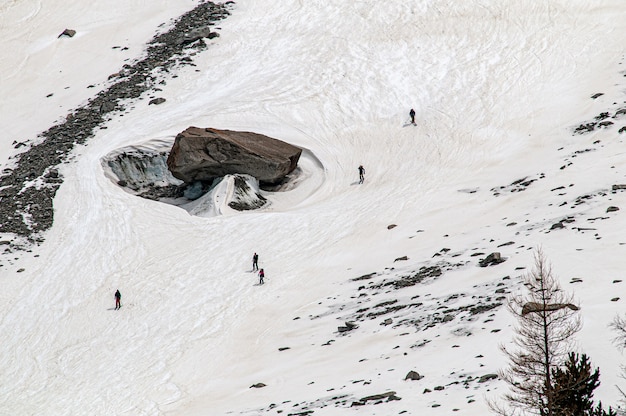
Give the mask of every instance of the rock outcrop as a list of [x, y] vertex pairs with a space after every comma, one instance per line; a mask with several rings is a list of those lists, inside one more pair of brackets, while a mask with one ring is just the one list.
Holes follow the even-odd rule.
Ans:
[[273, 183], [278, 182], [295, 169], [303, 149], [279, 140], [257, 133], [194, 127], [190, 127], [177, 135], [167, 161], [168, 168], [175, 177], [188, 183], [199, 181], [209, 181], [230, 174], [247, 174], [257, 178], [260, 182]]

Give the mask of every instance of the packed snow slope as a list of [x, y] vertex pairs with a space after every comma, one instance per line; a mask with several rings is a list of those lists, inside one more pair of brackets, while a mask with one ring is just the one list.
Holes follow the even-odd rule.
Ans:
[[[497, 345], [512, 341], [514, 320], [503, 305], [506, 295], [520, 292], [520, 277], [533, 267], [533, 249], [541, 246], [563, 286], [579, 299], [584, 325], [576, 344], [601, 370], [601, 385], [595, 396], [606, 405], [618, 405], [622, 356], [607, 325], [622, 310], [626, 245], [623, 191], [612, 191], [612, 185], [626, 183], [625, 134], [617, 133], [626, 120], [617, 113], [626, 100], [625, 62], [626, 10], [622, 0], [505, 1], [285, 0], [278, 3], [239, 0], [220, 26], [220, 36], [160, 88], [166, 102], [157, 106], [140, 99], [108, 123], [60, 169], [65, 181], [55, 197], [55, 222], [44, 243], [28, 252], [3, 252], [0, 270], [0, 415], [112, 415], [338, 414], [486, 415], [486, 396], [497, 400], [507, 389], [499, 380], [487, 377], [507, 365]], [[0, 3], [0, 34], [5, 41], [0, 66], [0, 169], [11, 165], [15, 141], [31, 140], [106, 85], [107, 76], [142, 54], [142, 45], [177, 16], [194, 7], [196, 1], [106, 1], [78, 2], [16, 0]], [[258, 211], [207, 217], [128, 194], [106, 176], [100, 160], [112, 151], [156, 139], [169, 140], [189, 126], [255, 131], [301, 146], [311, 154], [303, 163], [302, 181], [288, 191], [265, 194], [271, 204]], [[575, 127], [609, 111], [614, 125], [584, 134], [572, 134]], [[409, 286], [384, 284], [435, 266], [444, 272]], [[507, 260], [496, 266], [480, 268], [477, 261], [496, 250]], [[372, 395], [393, 392], [400, 400], [367, 401], [356, 409], [350, 404]], [[250, 266], [255, 251], [267, 276], [261, 287]], [[350, 319], [359, 327], [342, 334], [336, 330]], [[122, 309], [113, 311], [115, 289], [122, 291]], [[74, 38], [56, 38], [67, 27], [78, 31]], [[359, 164], [366, 168], [364, 185], [357, 185]], [[420, 380], [403, 380], [410, 369], [425, 377]], [[417, 110], [416, 127], [407, 122], [410, 108]]]

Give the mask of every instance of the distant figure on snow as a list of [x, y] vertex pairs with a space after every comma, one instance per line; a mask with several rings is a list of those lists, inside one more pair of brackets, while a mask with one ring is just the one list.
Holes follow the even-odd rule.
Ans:
[[115, 310], [117, 310], [121, 308], [121, 294], [119, 290], [116, 290], [115, 295]]
[[260, 269], [258, 274], [259, 276], [259, 284], [264, 284], [264, 269]]
[[411, 123], [415, 125], [415, 114], [416, 114], [414, 110], [415, 109], [411, 109], [409, 114], [410, 114]]
[[361, 164], [358, 168], [359, 174], [359, 184], [362, 184], [364, 182], [364, 178], [365, 170], [363, 166]]
[[256, 253], [255, 252], [252, 259], [253, 263], [253, 269], [251, 270], [258, 270], [258, 254]]

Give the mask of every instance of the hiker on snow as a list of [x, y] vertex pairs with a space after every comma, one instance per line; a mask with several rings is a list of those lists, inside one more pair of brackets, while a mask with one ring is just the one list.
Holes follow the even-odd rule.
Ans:
[[253, 258], [253, 263], [252, 270], [258, 270], [258, 257], [257, 253], [254, 253]]
[[414, 110], [415, 109], [411, 109], [409, 114], [410, 114], [411, 123], [414, 124], [415, 124], [415, 114], [416, 114]]
[[359, 184], [362, 184], [364, 181], [364, 176], [365, 170], [363, 166], [361, 164], [358, 168], [359, 174]]
[[264, 269], [260, 269], [258, 275], [259, 273], [259, 284], [264, 284]]
[[115, 295], [115, 300], [116, 304], [115, 305], [115, 309], [117, 310], [121, 308], [121, 294], [119, 290], [116, 290]]

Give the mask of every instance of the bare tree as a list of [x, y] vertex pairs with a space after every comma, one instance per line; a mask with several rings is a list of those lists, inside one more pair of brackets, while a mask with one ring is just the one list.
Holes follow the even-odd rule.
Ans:
[[492, 410], [501, 415], [528, 415], [555, 416], [552, 376], [552, 370], [562, 365], [571, 349], [574, 334], [581, 328], [581, 321], [577, 313], [579, 307], [574, 304], [572, 296], [563, 292], [541, 250], [537, 250], [534, 257], [535, 263], [534, 270], [524, 276], [525, 293], [511, 298], [508, 304], [510, 312], [514, 314], [518, 323], [515, 329], [515, 335], [510, 345], [502, 345], [501, 349], [510, 361], [510, 366], [500, 372], [500, 377], [509, 384], [510, 391], [504, 396], [506, 406], [490, 403]]
[[[614, 340], [615, 344], [622, 350], [626, 349], [626, 316], [616, 315], [610, 326], [617, 334]], [[622, 403], [626, 403], [626, 392], [619, 387], [617, 387], [622, 397]], [[622, 366], [622, 378], [626, 378], [626, 366]]]

